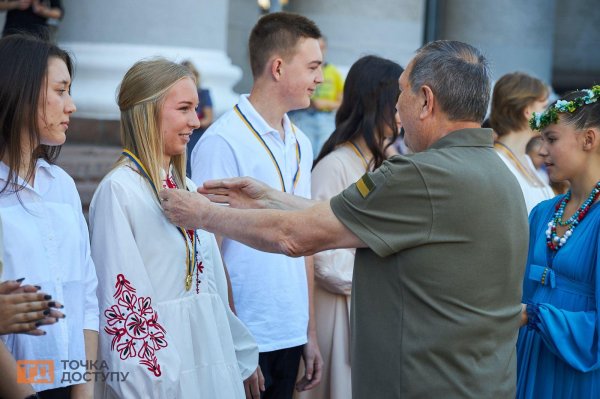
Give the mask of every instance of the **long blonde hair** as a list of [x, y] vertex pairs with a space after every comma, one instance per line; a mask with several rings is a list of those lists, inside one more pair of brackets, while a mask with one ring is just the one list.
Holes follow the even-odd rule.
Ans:
[[[195, 77], [186, 67], [162, 58], [156, 58], [136, 62], [126, 73], [119, 88], [118, 103], [121, 112], [120, 125], [122, 147], [138, 157], [146, 169], [152, 182], [159, 191], [162, 186], [162, 180], [160, 172], [164, 155], [163, 148], [163, 140], [160, 128], [160, 112], [167, 93], [172, 86], [182, 79], [189, 78], [195, 82]], [[185, 188], [186, 153], [171, 157], [170, 165], [173, 169], [173, 176], [179, 188]], [[116, 166], [123, 164], [126, 159], [122, 156], [117, 162]]]

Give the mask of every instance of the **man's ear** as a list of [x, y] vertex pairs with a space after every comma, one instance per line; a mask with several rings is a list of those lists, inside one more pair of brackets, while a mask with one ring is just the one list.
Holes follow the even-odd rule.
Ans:
[[433, 114], [435, 98], [432, 91], [430, 87], [425, 85], [420, 88], [420, 96], [419, 98], [421, 107], [420, 116], [419, 114], [420, 119], [424, 119]]
[[273, 78], [275, 81], [279, 81], [281, 78], [282, 74], [282, 70], [283, 60], [280, 58], [275, 58], [270, 61], [270, 73]]

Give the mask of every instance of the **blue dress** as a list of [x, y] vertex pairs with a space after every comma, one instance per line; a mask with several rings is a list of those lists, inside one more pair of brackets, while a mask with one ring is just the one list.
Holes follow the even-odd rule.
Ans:
[[566, 244], [557, 253], [547, 248], [545, 232], [554, 213], [556, 205], [563, 195], [540, 203], [530, 214], [530, 235], [529, 252], [523, 287], [523, 302], [528, 304], [529, 324], [520, 328], [517, 346], [518, 366], [517, 398], [575, 398], [579, 399], [600, 398], [600, 332], [598, 316], [598, 298], [595, 293], [599, 290], [600, 279], [596, 271], [599, 260], [600, 205], [594, 204], [586, 216], [575, 229]]

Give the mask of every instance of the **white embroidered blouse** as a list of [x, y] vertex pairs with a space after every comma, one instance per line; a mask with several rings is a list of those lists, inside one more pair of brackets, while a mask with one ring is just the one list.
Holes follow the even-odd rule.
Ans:
[[[203, 267], [202, 273], [193, 272], [194, 280], [191, 291], [185, 290], [186, 264], [186, 246], [181, 234], [165, 217], [153, 191], [150, 186], [131, 164], [115, 168], [104, 178], [94, 195], [90, 210], [92, 253], [98, 269], [100, 314], [99, 359], [107, 362], [110, 372], [118, 372], [121, 377], [97, 385], [96, 398], [244, 398], [243, 380], [257, 368], [258, 356], [257, 345], [246, 328], [229, 309], [226, 280], [219, 250], [214, 235], [198, 229], [197, 251]], [[195, 190], [193, 183], [188, 180], [188, 187]], [[196, 289], [198, 276], [198, 294]]]

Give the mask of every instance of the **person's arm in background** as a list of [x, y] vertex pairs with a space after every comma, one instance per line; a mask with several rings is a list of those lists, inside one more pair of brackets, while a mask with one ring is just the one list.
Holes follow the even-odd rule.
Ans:
[[[98, 355], [99, 306], [98, 302], [97, 291], [98, 282], [95, 266], [91, 256], [91, 251], [89, 238], [90, 236], [86, 221], [82, 212], [79, 212], [80, 243], [82, 256], [81, 263], [85, 269], [85, 277], [84, 286], [86, 287], [83, 300], [84, 306], [84, 317], [83, 330], [86, 360], [86, 364], [90, 373], [98, 370], [92, 370], [90, 366], [96, 362]], [[72, 399], [93, 399], [94, 393], [94, 379], [81, 384], [77, 384], [72, 387], [71, 396]], [[81, 210], [82, 206], [79, 196], [75, 193], [75, 201], [74, 205], [75, 209]]]
[[33, 0], [32, 7], [34, 13], [42, 17], [49, 19], [61, 19], [63, 15], [62, 7], [53, 6], [49, 7], [40, 2], [40, 0]]
[[[88, 330], [84, 330], [84, 337], [86, 357], [86, 364], [88, 365], [95, 364], [97, 359], [98, 339], [98, 331]], [[94, 395], [94, 382], [93, 378], [91, 381], [81, 384], [73, 385], [71, 392], [71, 399], [82, 399], [86, 398], [93, 399]], [[95, 372], [96, 370], [90, 367], [86, 370], [91, 373]]]
[[0, 0], [0, 11], [19, 10], [24, 10], [28, 8], [32, 5], [32, 0]]
[[234, 314], [237, 315], [233, 295], [232, 287], [229, 274], [228, 271], [222, 252], [222, 245], [223, 237], [221, 236], [215, 236], [219, 249], [221, 253], [221, 258], [222, 260], [225, 273], [226, 281], [227, 279], [228, 299], [229, 307]]
[[323, 361], [318, 344], [316, 329], [316, 325], [314, 307], [314, 261], [312, 256], [304, 256], [306, 270], [308, 291], [309, 313], [309, 322], [307, 328], [307, 342], [304, 346], [302, 355], [305, 367], [305, 374], [296, 384], [296, 389], [300, 392], [309, 390], [315, 387], [320, 383], [322, 374]]
[[0, 341], [0, 397], [8, 399], [14, 398], [19, 399], [25, 398], [36, 393], [30, 384], [17, 383], [17, 366], [14, 359], [2, 341]]

